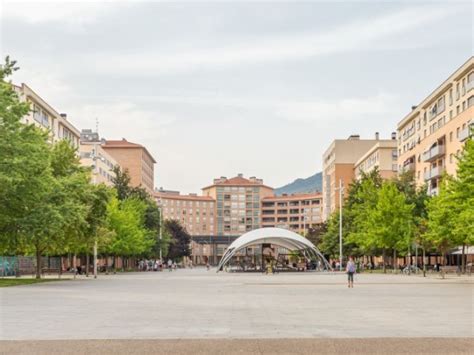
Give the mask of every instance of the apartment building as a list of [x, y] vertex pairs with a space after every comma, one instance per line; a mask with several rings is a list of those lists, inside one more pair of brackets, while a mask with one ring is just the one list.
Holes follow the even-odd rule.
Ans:
[[216, 230], [215, 207], [215, 200], [208, 196], [199, 196], [196, 194], [183, 195], [178, 191], [173, 191], [160, 189], [154, 192], [154, 196], [159, 206], [161, 207], [164, 220], [169, 219], [178, 220], [186, 229], [191, 236], [200, 235], [213, 236]]
[[23, 83], [20, 86], [14, 85], [13, 87], [19, 97], [20, 101], [30, 103], [31, 112], [23, 118], [22, 122], [26, 124], [33, 124], [50, 132], [50, 141], [53, 143], [63, 139], [69, 141], [74, 147], [78, 148], [80, 141], [80, 132], [67, 118], [66, 113], [59, 113], [28, 86]]
[[261, 213], [262, 227], [275, 227], [288, 229], [301, 234], [305, 234], [308, 229], [316, 227], [322, 223], [322, 197], [321, 193], [309, 193], [307, 194], [296, 194], [264, 197], [261, 201]]
[[362, 173], [369, 173], [376, 168], [378, 169], [380, 176], [384, 179], [389, 179], [393, 178], [397, 175], [398, 167], [398, 155], [396, 135], [394, 133], [391, 140], [381, 140], [376, 143], [355, 163], [354, 167], [355, 179], [360, 180]]
[[347, 193], [350, 184], [355, 177], [355, 165], [375, 144], [379, 143], [379, 139], [360, 139], [360, 135], [351, 135], [348, 139], [344, 140], [337, 139], [333, 141], [327, 150], [323, 153], [323, 179], [322, 183], [323, 213], [323, 221], [327, 220], [331, 214], [339, 207], [339, 185], [341, 180], [344, 189]]
[[115, 175], [113, 171], [114, 166], [119, 165], [115, 159], [102, 148], [102, 145], [105, 144], [105, 140], [101, 140], [98, 133], [89, 129], [85, 129], [81, 131], [79, 151], [81, 165], [91, 168], [91, 181], [95, 184], [103, 183], [108, 186], [112, 186]]
[[273, 195], [273, 188], [267, 186], [263, 184], [263, 180], [252, 177], [245, 179], [241, 173], [237, 176], [232, 178], [221, 177], [213, 180], [213, 184], [202, 189], [204, 196], [210, 197], [216, 201], [217, 235], [224, 236], [233, 236], [240, 235], [248, 231], [259, 228], [261, 224], [261, 210], [260, 203], [263, 198]]
[[427, 184], [428, 192], [432, 195], [438, 194], [439, 181], [444, 171], [451, 175], [456, 175], [457, 162], [456, 157], [460, 152], [464, 143], [469, 136], [469, 128], [474, 125], [474, 57], [471, 57], [436, 89], [416, 106], [398, 123], [398, 167], [400, 171], [414, 171], [417, 185], [421, 186]]
[[143, 187], [152, 195], [154, 191], [154, 165], [157, 162], [145, 147], [139, 144], [130, 142], [124, 138], [121, 140], [107, 140], [100, 147], [106, 152], [121, 166], [123, 170], [128, 170], [131, 178], [131, 185], [137, 187]]

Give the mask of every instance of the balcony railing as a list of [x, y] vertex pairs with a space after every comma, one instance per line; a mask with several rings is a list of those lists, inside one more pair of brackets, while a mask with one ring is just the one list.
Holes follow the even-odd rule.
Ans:
[[438, 145], [434, 147], [433, 147], [429, 150], [423, 153], [423, 161], [426, 162], [430, 162], [437, 159], [445, 154], [445, 146], [443, 145]]
[[411, 171], [415, 171], [415, 163], [413, 162], [411, 163], [409, 163], [403, 166], [403, 171], [407, 171], [405, 172]]
[[472, 125], [469, 125], [459, 133], [459, 138], [458, 136], [459, 141], [463, 142], [468, 139], [471, 135], [471, 129], [474, 129], [474, 124], [470, 124]]
[[444, 172], [445, 168], [444, 166], [439, 166], [434, 168], [433, 168], [426, 172], [425, 172], [424, 176], [425, 180], [428, 180], [437, 178], [441, 177], [443, 172]]

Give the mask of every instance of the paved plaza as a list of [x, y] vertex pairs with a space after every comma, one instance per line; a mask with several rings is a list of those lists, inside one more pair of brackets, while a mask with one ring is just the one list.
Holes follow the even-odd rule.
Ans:
[[473, 336], [473, 284], [470, 277], [459, 278], [454, 276], [444, 280], [434, 277], [425, 278], [418, 276], [367, 274], [356, 275], [355, 288], [347, 289], [344, 274], [322, 273], [284, 273], [273, 275], [264, 275], [257, 273], [218, 273], [198, 268], [171, 272], [124, 273], [115, 275], [101, 276], [96, 280], [89, 278], [0, 289], [0, 340], [159, 339], [178, 339], [182, 341], [203, 341], [217, 339], [221, 341], [271, 339], [278, 341], [285, 339], [344, 338], [348, 339], [387, 338], [459, 338], [460, 344]]

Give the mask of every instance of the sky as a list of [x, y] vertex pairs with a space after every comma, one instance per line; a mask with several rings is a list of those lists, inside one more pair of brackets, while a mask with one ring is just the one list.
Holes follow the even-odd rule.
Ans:
[[67, 112], [69, 120], [79, 129], [95, 128], [98, 120], [99, 134], [108, 139], [125, 139], [146, 146], [158, 162], [155, 168], [155, 186], [189, 193], [198, 192], [219, 176], [233, 177], [239, 173], [264, 179], [265, 184], [277, 187], [322, 170], [322, 155], [333, 139], [345, 139], [351, 134], [360, 134], [362, 138], [372, 138], [377, 130], [382, 138], [388, 138], [403, 117], [473, 54], [473, 2], [469, 1], [241, 1], [200, 2], [142, 1], [44, 1], [0, 0], [0, 54], [17, 60], [20, 68], [12, 78], [14, 83], [26, 83], [59, 112]]

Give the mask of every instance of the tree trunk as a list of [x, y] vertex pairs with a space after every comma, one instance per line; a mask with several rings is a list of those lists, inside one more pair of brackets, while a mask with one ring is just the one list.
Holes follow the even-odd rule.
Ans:
[[86, 253], [86, 277], [89, 277], [89, 270], [90, 262], [89, 253]]
[[426, 258], [425, 247], [423, 247], [423, 276], [426, 277]]
[[386, 273], [386, 250], [387, 249], [383, 248], [382, 261], [383, 259], [383, 273]]
[[393, 273], [396, 273], [397, 265], [397, 256], [396, 249], [394, 249], [393, 252]]
[[467, 245], [463, 244], [462, 249], [462, 255], [461, 266], [462, 274], [465, 274], [466, 270], [465, 250], [465, 246]]
[[36, 247], [36, 279], [40, 279], [41, 277], [41, 251], [37, 245]]

